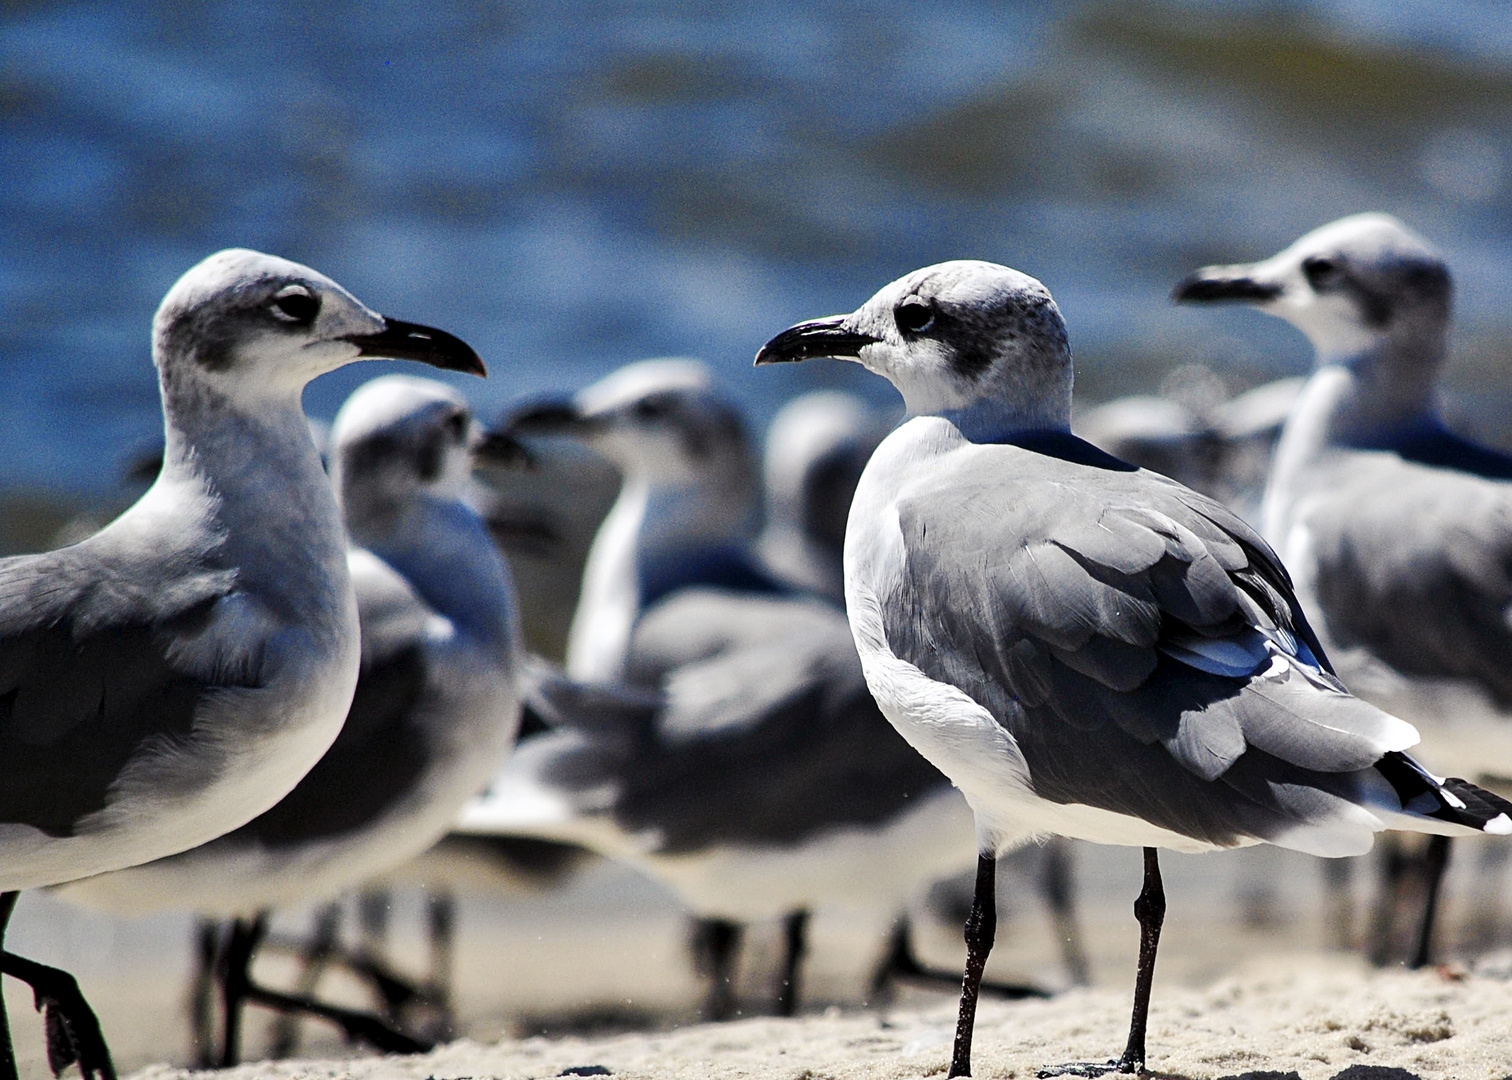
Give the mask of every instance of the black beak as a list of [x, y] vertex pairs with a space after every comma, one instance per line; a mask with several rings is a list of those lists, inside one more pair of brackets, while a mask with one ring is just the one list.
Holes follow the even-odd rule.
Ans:
[[520, 468], [533, 471], [537, 464], [534, 454], [510, 432], [502, 430], [490, 430], [483, 433], [480, 439], [471, 449], [476, 463], [493, 465], [505, 468]]
[[839, 315], [800, 323], [780, 333], [765, 344], [756, 354], [755, 365], [759, 366], [773, 363], [796, 362], [814, 358], [857, 359], [861, 349], [867, 345], [876, 343], [879, 339], [845, 329], [843, 324], [849, 315]]
[[419, 361], [441, 369], [459, 371], [486, 377], [486, 368], [476, 352], [461, 339], [438, 329], [385, 317], [385, 328], [376, 334], [351, 336], [346, 339], [359, 347], [361, 357]]
[[1255, 303], [1273, 300], [1281, 294], [1283, 288], [1277, 283], [1257, 281], [1247, 273], [1249, 266], [1211, 266], [1199, 269], [1177, 284], [1172, 293], [1172, 301], [1201, 303], [1222, 302], [1242, 302]]

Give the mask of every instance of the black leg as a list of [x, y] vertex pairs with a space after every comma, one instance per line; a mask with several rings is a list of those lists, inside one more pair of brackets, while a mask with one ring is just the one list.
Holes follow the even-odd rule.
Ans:
[[[317, 910], [311, 935], [299, 952], [298, 960], [299, 970], [296, 993], [302, 996], [313, 996], [337, 949], [341, 912], [341, 901], [333, 901], [323, 905]], [[298, 1044], [299, 1026], [297, 1017], [291, 1013], [282, 1013], [275, 1024], [269, 1050], [269, 1057], [277, 1059], [293, 1056]]]
[[806, 949], [806, 930], [810, 915], [807, 910], [799, 909], [789, 914], [783, 921], [784, 939], [784, 950], [782, 976], [775, 1003], [775, 1015], [789, 1017], [795, 1014], [798, 993], [797, 989], [800, 968]]
[[1141, 930], [1141, 938], [1138, 968], [1128, 1044], [1118, 1063], [1118, 1072], [1139, 1073], [1145, 1064], [1145, 1041], [1149, 1004], [1158, 943], [1166, 910], [1166, 902], [1156, 848], [1146, 847], [1144, 851], [1144, 885], [1134, 907]]
[[1448, 836], [1432, 835], [1423, 858], [1424, 890], [1424, 901], [1420, 925], [1413, 953], [1408, 966], [1415, 971], [1430, 964], [1433, 938], [1443, 879], [1451, 856], [1451, 840]]
[[1378, 845], [1382, 853], [1381, 888], [1372, 917], [1368, 954], [1369, 961], [1373, 966], [1382, 967], [1391, 961], [1398, 912], [1406, 876], [1407, 860], [1400, 839], [1389, 832]]
[[391, 897], [387, 890], [371, 888], [359, 893], [357, 900], [358, 921], [361, 934], [361, 949], [369, 955], [375, 957], [385, 955], [391, 910]]
[[1354, 932], [1355, 915], [1353, 897], [1353, 876], [1358, 860], [1354, 858], [1331, 858], [1321, 860], [1325, 895], [1325, 932], [1329, 947], [1341, 951], [1351, 951], [1356, 947]]
[[[76, 1063], [84, 1080], [115, 1080], [116, 1073], [97, 1018], [80, 991], [75, 978], [66, 972], [5, 952], [0, 952], [0, 972], [19, 979], [32, 987], [35, 1006], [43, 1015], [46, 1034], [48, 1062], [55, 1076]], [[0, 893], [0, 941], [18, 897], [16, 892]], [[0, 1076], [7, 1066], [12, 1077], [17, 1073], [6, 1024], [5, 1060], [0, 1061]]]
[[[0, 1080], [19, 1080], [17, 1067], [3, 995], [3, 988], [0, 988]], [[16, 891], [0, 894], [0, 947], [3, 947], [4, 936], [19, 895]]]
[[[911, 924], [906, 915], [899, 919], [889, 938], [888, 949], [873, 976], [870, 988], [873, 1001], [885, 1000], [891, 981], [896, 981], [954, 989], [960, 985], [961, 977], [951, 972], [926, 966], [915, 955], [911, 938]], [[1031, 984], [994, 982], [985, 979], [979, 985], [979, 994], [1011, 1000], [1052, 997], [1049, 991]]]
[[437, 1014], [438, 1035], [450, 1036], [454, 1029], [453, 996], [456, 914], [456, 898], [450, 890], [441, 887], [427, 897], [427, 925], [430, 942], [431, 966], [427, 996], [434, 1004]]
[[251, 984], [250, 968], [255, 951], [266, 931], [267, 914], [263, 911], [250, 920], [236, 919], [230, 921], [221, 951], [219, 977], [221, 988], [223, 1019], [223, 1038], [219, 1066], [228, 1067], [238, 1064], [239, 1058], [243, 1007], [248, 998]]
[[996, 925], [995, 894], [995, 854], [980, 853], [972, 909], [965, 926], [967, 954], [958, 1015], [958, 1020], [949, 1077], [971, 1075], [971, 1048], [978, 997], [985, 965], [994, 942]]
[[213, 919], [201, 918], [196, 921], [194, 958], [195, 966], [189, 985], [188, 1002], [193, 1057], [197, 1067], [204, 1069], [214, 1068], [216, 1060], [214, 1033], [214, 994], [221, 936], [221, 924]]
[[1041, 1078], [1070, 1075], [1082, 1077], [1100, 1077], [1113, 1072], [1137, 1074], [1143, 1071], [1145, 1059], [1145, 1041], [1150, 996], [1159, 938], [1166, 909], [1166, 903], [1156, 848], [1145, 847], [1144, 852], [1144, 875], [1143, 886], [1134, 908], [1141, 930], [1140, 949], [1129, 1036], [1123, 1055], [1118, 1060], [1101, 1063], [1082, 1062], [1043, 1068], [1036, 1073]]
[[729, 920], [715, 919], [696, 919], [693, 926], [692, 943], [696, 970], [710, 982], [703, 1009], [705, 1018], [709, 1020], [727, 1020], [734, 1014], [733, 969], [742, 934], [740, 925]]
[[433, 1044], [414, 1038], [395, 1029], [376, 1016], [325, 1004], [303, 995], [278, 992], [257, 985], [251, 978], [250, 972], [253, 956], [266, 931], [266, 913], [248, 921], [238, 920], [234, 922], [221, 956], [221, 983], [226, 1015], [223, 1055], [224, 1064], [234, 1064], [239, 1051], [242, 1007], [248, 1002], [287, 1012], [301, 1012], [322, 1018], [340, 1026], [349, 1038], [360, 1040], [384, 1052], [415, 1053], [431, 1049]]
[[1062, 951], [1062, 957], [1070, 983], [1074, 986], [1090, 985], [1090, 966], [1083, 947], [1081, 933], [1075, 917], [1074, 882], [1070, 842], [1056, 837], [1045, 844], [1041, 883], [1043, 893]]

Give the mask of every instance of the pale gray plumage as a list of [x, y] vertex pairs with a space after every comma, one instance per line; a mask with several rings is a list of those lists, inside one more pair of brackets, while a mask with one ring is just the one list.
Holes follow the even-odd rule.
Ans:
[[[246, 250], [226, 250], [191, 268], [168, 292], [153, 321], [153, 344], [165, 419], [164, 463], [144, 497], [100, 532], [63, 550], [0, 561], [0, 891], [52, 884], [146, 862], [203, 843], [247, 822], [282, 798], [329, 747], [351, 702], [359, 656], [357, 616], [337, 508], [301, 409], [300, 396], [309, 379], [363, 357], [407, 358], [483, 375], [482, 363], [466, 344], [443, 332], [378, 316], [328, 278], [295, 263]], [[59, 1001], [57, 990], [18, 970], [9, 953], [0, 955], [0, 967], [31, 982], [49, 1016], [49, 1055], [54, 1061], [78, 1061], [86, 1076], [113, 1075], [108, 1053], [89, 1010]], [[15, 1072], [7, 1038], [0, 1073]]]
[[[650, 613], [637, 631], [638, 671], [658, 688], [644, 691], [547, 676], [539, 685], [538, 707], [554, 730], [525, 739], [482, 800], [467, 809], [462, 831], [510, 833], [577, 842], [639, 866], [670, 885], [700, 915], [745, 919], [767, 918], [845, 898], [899, 904], [925, 882], [970, 862], [969, 846], [933, 838], [930, 852], [908, 859], [889, 858], [888, 826], [916, 809], [948, 821], [956, 811], [928, 806], [933, 798], [954, 802], [948, 782], [888, 729], [868, 694], [843, 615], [824, 602], [750, 597], [688, 589]], [[825, 865], [825, 853], [848, 835], [892, 869], [895, 895], [875, 898], [845, 865]]]
[[467, 504], [471, 449], [479, 438], [461, 395], [442, 383], [394, 375], [364, 384], [346, 403], [333, 424], [333, 477], [354, 548], [349, 557], [361, 625], [362, 661], [355, 695], [340, 734], [322, 759], [279, 804], [240, 828], [182, 854], [64, 887], [62, 896], [93, 906], [130, 913], [162, 908], [187, 909], [209, 916], [247, 915], [292, 901], [324, 898], [414, 857], [444, 834], [463, 804], [486, 785], [513, 741], [520, 710], [518, 628], [509, 573], [479, 516]]
[[798, 396], [785, 404], [772, 419], [767, 431], [763, 464], [766, 521], [755, 545], [763, 562], [776, 577], [798, 589], [843, 602], [843, 539], [851, 498], [867, 459], [892, 426], [892, 421], [855, 395], [836, 391], [816, 391]]
[[356, 619], [337, 509], [298, 402], [306, 380], [365, 355], [415, 356], [482, 371], [474, 354], [454, 338], [376, 316], [329, 279], [297, 264], [248, 251], [227, 251], [192, 268], [170, 291], [154, 321], [154, 351], [165, 401], [166, 459], [161, 475], [141, 500], [98, 534], [67, 549], [0, 562], [0, 739], [7, 778], [0, 801], [0, 889], [55, 883], [169, 854], [234, 828], [278, 800], [331, 743], [347, 708], [358, 662]]
[[1197, 302], [1240, 300], [1292, 322], [1309, 335], [1318, 355], [1318, 367], [1290, 411], [1277, 451], [1264, 503], [1264, 528], [1298, 574], [1304, 596], [1319, 612], [1319, 630], [1348, 673], [1360, 653], [1410, 678], [1459, 679], [1479, 688], [1503, 708], [1512, 701], [1512, 458], [1449, 432], [1438, 415], [1435, 387], [1446, 356], [1451, 287], [1448, 269], [1434, 248], [1386, 215], [1361, 214], [1323, 226], [1263, 263], [1200, 269], [1177, 288], [1177, 298]]
[[537, 402], [511, 415], [505, 429], [521, 435], [566, 435], [580, 440], [618, 466], [623, 478], [619, 495], [596, 535], [584, 569], [582, 589], [568, 638], [565, 667], [574, 678], [601, 681], [621, 679], [633, 629], [640, 614], [661, 598], [687, 585], [709, 585], [769, 593], [779, 588], [751, 550], [759, 519], [759, 487], [756, 463], [739, 412], [711, 389], [708, 368], [695, 360], [648, 360], [624, 366], [564, 401]]
[[1460, 781], [1438, 781], [1400, 751], [1418, 741], [1411, 726], [1348, 695], [1327, 666], [1279, 561], [1257, 534], [1222, 506], [1163, 477], [1124, 464], [1070, 435], [1072, 364], [1064, 324], [1044, 285], [1007, 267], [963, 260], [926, 268], [891, 283], [852, 314], [797, 324], [759, 351], [757, 364], [827, 356], [855, 360], [894, 383], [912, 416], [871, 457], [853, 503], [846, 541], [846, 605], [868, 684], [887, 718], [962, 789], [975, 814], [982, 855], [952, 1076], [968, 1073], [976, 988], [991, 942], [989, 905], [995, 853], [1038, 832], [1146, 847], [1140, 975], [1128, 1047], [1114, 1067], [1141, 1070], [1149, 986], [1164, 906], [1156, 847], [1201, 850], [1265, 841], [1329, 856], [1368, 849], [1374, 831], [1393, 826], [1432, 832], [1512, 832], [1512, 805]]

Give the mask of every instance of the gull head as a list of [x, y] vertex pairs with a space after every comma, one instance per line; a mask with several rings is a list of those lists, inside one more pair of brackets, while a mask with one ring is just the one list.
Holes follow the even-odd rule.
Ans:
[[1452, 294], [1450, 275], [1442, 258], [1429, 244], [1391, 216], [1379, 212], [1347, 216], [1308, 233], [1274, 256], [1258, 263], [1210, 266], [1197, 270], [1176, 286], [1172, 298], [1179, 302], [1242, 302], [1284, 319], [1301, 329], [1314, 345], [1320, 363], [1335, 362], [1374, 352], [1391, 342], [1443, 341], [1450, 313]]
[[756, 354], [757, 365], [825, 357], [855, 361], [892, 382], [901, 393], [908, 411], [915, 415], [948, 414], [981, 408], [1001, 413], [1015, 424], [1064, 428], [1069, 423], [1072, 361], [1063, 319], [1047, 288], [1037, 280], [1005, 266], [962, 259], [926, 267], [888, 284], [853, 313], [799, 323], [773, 338]]
[[625, 365], [569, 398], [538, 400], [523, 406], [504, 419], [504, 430], [516, 435], [558, 435], [577, 439], [618, 466], [625, 475], [644, 477], [655, 483], [684, 484], [703, 476], [741, 472], [750, 467], [750, 447], [745, 425], [737, 409], [713, 391], [710, 370], [701, 362], [685, 359], [656, 359]]
[[332, 480], [355, 540], [361, 544], [363, 528], [393, 521], [405, 508], [426, 500], [452, 502], [467, 498], [471, 490], [472, 455], [486, 442], [463, 397], [454, 388], [434, 380], [401, 375], [387, 375], [363, 384], [348, 398], [336, 416], [331, 429]]
[[367, 307], [334, 281], [301, 264], [244, 249], [228, 249], [210, 256], [184, 274], [170, 290], [157, 311], [153, 326], [154, 355], [166, 391], [192, 385], [245, 404], [297, 394], [310, 379], [356, 360], [368, 358], [409, 359], [446, 369], [485, 375], [483, 363], [467, 344], [443, 331], [382, 316]]

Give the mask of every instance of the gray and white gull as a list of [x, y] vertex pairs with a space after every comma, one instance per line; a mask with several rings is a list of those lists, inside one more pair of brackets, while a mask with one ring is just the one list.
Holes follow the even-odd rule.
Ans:
[[[1261, 263], [1203, 267], [1176, 287], [1175, 299], [1190, 302], [1242, 302], [1294, 324], [1308, 336], [1316, 351], [1316, 369], [1290, 411], [1277, 447], [1262, 506], [1263, 529], [1297, 577], [1298, 594], [1315, 615], [1319, 635], [1354, 691], [1384, 707], [1425, 723], [1463, 755], [1455, 764], [1506, 776], [1512, 768], [1512, 547], [1512, 457], [1453, 434], [1440, 417], [1436, 387], [1446, 359], [1452, 295], [1451, 275], [1439, 252], [1392, 217], [1370, 212], [1323, 225]], [[1447, 839], [1431, 844], [1428, 901], [1410, 963], [1428, 962], [1438, 881], [1448, 856]], [[1378, 935], [1375, 950], [1382, 960], [1386, 941]]]
[[622, 473], [621, 490], [589, 549], [579, 600], [568, 638], [564, 668], [572, 678], [593, 681], [622, 680], [633, 630], [640, 615], [664, 596], [689, 585], [708, 585], [747, 592], [772, 593], [782, 588], [760, 565], [751, 547], [759, 526], [760, 491], [758, 470], [740, 413], [712, 389], [708, 366], [689, 359], [659, 359], [628, 364], [567, 398], [533, 402], [509, 416], [502, 428], [519, 437], [558, 435], [578, 439], [614, 463]]
[[[73, 883], [59, 890], [68, 899], [126, 916], [168, 908], [241, 921], [227, 941], [236, 961], [222, 966], [227, 1015], [222, 1065], [235, 1064], [240, 1004], [246, 998], [289, 1009], [306, 1004], [243, 983], [269, 908], [327, 898], [415, 857], [444, 835], [466, 801], [484, 788], [513, 743], [520, 716], [519, 633], [509, 572], [481, 518], [467, 502], [474, 450], [484, 440], [458, 391], [435, 381], [390, 374], [361, 386], [340, 409], [332, 428], [332, 478], [353, 548], [347, 553], [361, 627], [361, 665], [353, 700], [340, 733], [321, 759], [278, 804], [232, 832], [175, 856]], [[371, 1024], [360, 1024], [357, 1034], [375, 1032]], [[406, 1048], [403, 1038], [379, 1045]]]
[[1225, 507], [1160, 475], [1133, 468], [1070, 434], [1072, 362], [1064, 321], [1046, 288], [1028, 275], [986, 262], [955, 261], [924, 268], [889, 284], [853, 313], [798, 324], [766, 343], [757, 364], [830, 356], [859, 362], [897, 386], [910, 416], [873, 455], [857, 491], [846, 534], [847, 609], [868, 685], [889, 721], [963, 791], [977, 821], [978, 887], [966, 933], [969, 954], [950, 1075], [968, 1075], [977, 986], [993, 938], [992, 884], [997, 853], [1041, 834], [1144, 847], [1145, 883], [1134, 909], [1141, 925], [1140, 961], [1128, 1044], [1116, 1062], [1070, 1066], [1082, 1074], [1143, 1069], [1149, 993], [1164, 905], [1157, 848], [1202, 851], [1267, 842], [1327, 857], [1361, 853], [1385, 827], [1444, 833], [1512, 832], [1512, 805], [1459, 779], [1439, 780], [1403, 751], [1419, 740], [1412, 726], [1348, 694], [1332, 673], [1278, 559], [1258, 534]]
[[[61, 550], [0, 560], [0, 914], [1, 927], [20, 889], [56, 884], [168, 856], [233, 830], [277, 803], [317, 761], [341, 730], [360, 662], [357, 617], [339, 512], [301, 409], [300, 394], [309, 379], [364, 357], [406, 358], [482, 375], [477, 354], [452, 335], [377, 315], [332, 280], [300, 264], [246, 250], [226, 250], [191, 268], [168, 292], [153, 321], [153, 348], [165, 419], [165, 459], [157, 480], [138, 502], [94, 536]], [[69, 978], [3, 952], [0, 970], [31, 982], [60, 1024], [49, 1024], [54, 1062], [77, 1059], [86, 1075], [112, 1073], [103, 1038]], [[5, 1060], [0, 1075], [14, 1075], [14, 1060]]]

